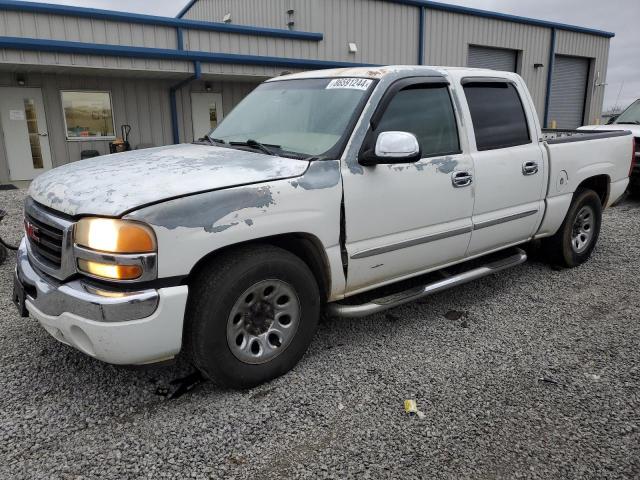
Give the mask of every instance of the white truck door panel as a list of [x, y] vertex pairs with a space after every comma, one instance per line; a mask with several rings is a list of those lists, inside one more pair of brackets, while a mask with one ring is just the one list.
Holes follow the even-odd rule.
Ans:
[[471, 217], [473, 206], [473, 190], [471, 186], [455, 188], [451, 177], [457, 173], [466, 172], [473, 176], [473, 161], [469, 155], [461, 153], [456, 121], [447, 85], [422, 85], [415, 85], [397, 92], [386, 108], [372, 135], [387, 131], [405, 131], [415, 134], [421, 146], [423, 158], [416, 163], [396, 164], [384, 164], [363, 168], [363, 174], [354, 174], [343, 166], [344, 199], [346, 222], [346, 244], [348, 260], [347, 292], [352, 293], [462, 259], [467, 249], [471, 234]]
[[473, 212], [473, 231], [468, 253], [470, 257], [499, 247], [524, 241], [532, 236], [544, 212], [544, 188], [547, 174], [546, 158], [538, 142], [536, 124], [519, 93], [516, 84], [504, 79], [500, 82], [467, 81], [463, 86], [473, 125], [476, 147], [472, 152], [475, 174], [475, 202]]

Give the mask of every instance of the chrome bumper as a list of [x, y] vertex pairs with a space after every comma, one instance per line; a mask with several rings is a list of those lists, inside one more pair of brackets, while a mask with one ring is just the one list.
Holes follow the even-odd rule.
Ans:
[[50, 277], [39, 273], [32, 266], [28, 258], [26, 240], [22, 239], [17, 256], [17, 263], [15, 275], [24, 286], [27, 296], [27, 300], [41, 312], [49, 316], [55, 317], [67, 312], [87, 319], [102, 322], [118, 322], [142, 319], [148, 317], [154, 313], [158, 307], [159, 301], [159, 294], [157, 290], [153, 289], [126, 292], [105, 290], [97, 288], [77, 279], [61, 283]]

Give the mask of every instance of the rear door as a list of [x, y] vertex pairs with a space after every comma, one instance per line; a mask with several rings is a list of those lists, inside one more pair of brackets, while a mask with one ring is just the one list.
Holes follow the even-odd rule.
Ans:
[[[381, 116], [370, 136], [386, 131], [403, 131], [415, 134], [421, 146], [422, 159], [415, 163], [363, 167], [363, 174], [354, 174], [345, 169], [343, 177], [348, 263], [347, 291], [352, 292], [367, 289], [374, 285], [417, 273], [464, 257], [470, 238], [473, 201], [473, 189], [470, 183], [461, 181], [457, 187], [452, 179], [457, 176], [473, 176], [473, 163], [470, 156], [462, 152], [457, 121], [448, 84], [418, 79], [401, 80], [390, 87], [386, 97], [380, 102]], [[408, 80], [409, 84], [403, 87], [398, 86]]]
[[466, 78], [462, 83], [473, 126], [473, 133], [470, 137], [471, 149], [475, 172], [475, 202], [473, 210], [473, 231], [468, 253], [471, 256], [523, 241], [531, 237], [542, 216], [545, 180], [547, 173], [546, 161], [537, 137], [538, 128], [528, 96], [522, 86], [506, 79]]

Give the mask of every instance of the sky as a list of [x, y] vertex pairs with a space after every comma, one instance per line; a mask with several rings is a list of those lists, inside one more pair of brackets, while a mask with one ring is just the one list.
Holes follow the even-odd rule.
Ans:
[[[616, 33], [616, 37], [611, 40], [611, 45], [604, 106], [606, 111], [615, 106], [625, 107], [640, 96], [640, 28], [638, 24], [640, 17], [640, 0], [450, 0], [439, 0], [448, 3], [553, 21], [598, 29]], [[187, 0], [50, 0], [46, 3], [53, 3], [168, 16], [175, 16], [187, 2]]]

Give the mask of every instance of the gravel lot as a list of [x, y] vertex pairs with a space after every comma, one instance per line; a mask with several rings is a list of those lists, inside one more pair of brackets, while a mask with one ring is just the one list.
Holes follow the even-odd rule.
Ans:
[[[601, 239], [592, 260], [578, 269], [557, 271], [535, 261], [415, 304], [359, 320], [329, 320], [322, 325], [311, 349], [293, 373], [248, 392], [224, 391], [208, 382], [175, 400], [158, 394], [176, 388], [168, 382], [191, 373], [183, 361], [167, 368], [127, 369], [102, 364], [56, 342], [31, 319], [19, 319], [10, 300], [12, 261], [0, 268], [0, 478], [382, 478], [638, 478], [640, 470], [640, 201], [628, 201], [606, 212]], [[0, 228], [5, 239], [18, 241], [22, 191], [2, 191], [0, 205], [11, 212]], [[410, 417], [403, 412], [403, 400], [415, 398], [426, 418]]]

